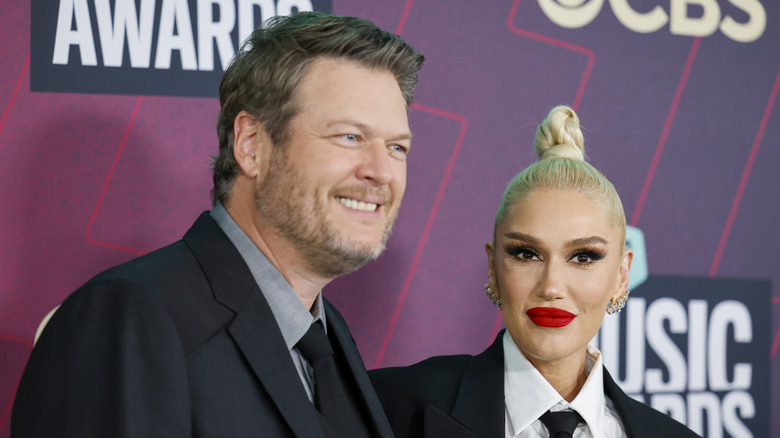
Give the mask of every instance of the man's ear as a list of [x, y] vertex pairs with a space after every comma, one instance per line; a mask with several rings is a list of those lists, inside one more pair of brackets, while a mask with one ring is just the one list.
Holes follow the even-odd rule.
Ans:
[[233, 153], [236, 161], [244, 174], [252, 178], [256, 178], [260, 174], [260, 170], [262, 161], [266, 156], [264, 152], [271, 149], [270, 139], [261, 123], [252, 115], [245, 111], [241, 111], [234, 120], [234, 138]]

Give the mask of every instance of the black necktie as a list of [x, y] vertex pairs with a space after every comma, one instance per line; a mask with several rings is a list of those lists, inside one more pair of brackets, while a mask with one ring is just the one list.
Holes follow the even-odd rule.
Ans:
[[550, 438], [572, 438], [574, 432], [581, 418], [577, 412], [567, 411], [552, 412], [548, 410], [547, 412], [540, 417], [540, 419], [547, 428], [550, 434]]
[[341, 437], [370, 436], [355, 401], [349, 395], [349, 388], [338, 368], [334, 356], [334, 352], [320, 321], [312, 324], [307, 332], [296, 346], [305, 359], [310, 362], [314, 371], [314, 395], [315, 405], [330, 427]]

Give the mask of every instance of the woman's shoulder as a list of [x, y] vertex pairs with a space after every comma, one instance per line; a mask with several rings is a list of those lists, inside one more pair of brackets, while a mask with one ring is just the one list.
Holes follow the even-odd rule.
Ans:
[[695, 438], [700, 437], [687, 427], [670, 416], [625, 394], [614, 381], [605, 369], [604, 377], [605, 383], [605, 391], [618, 411], [629, 436], [660, 436], [680, 438]]
[[441, 386], [453, 387], [455, 382], [459, 381], [465, 369], [474, 356], [463, 354], [459, 355], [435, 356], [409, 366], [405, 366], [382, 368], [369, 371], [369, 375], [375, 387], [380, 387], [385, 390], [394, 392], [405, 391], [420, 392], [428, 388]]
[[450, 412], [458, 397], [458, 393], [464, 373], [475, 356], [467, 355], [454, 355], [433, 357], [409, 366], [384, 368], [369, 371], [369, 376], [379, 399], [397, 436], [419, 437], [423, 436], [424, 421], [424, 412], [432, 407], [446, 414]]

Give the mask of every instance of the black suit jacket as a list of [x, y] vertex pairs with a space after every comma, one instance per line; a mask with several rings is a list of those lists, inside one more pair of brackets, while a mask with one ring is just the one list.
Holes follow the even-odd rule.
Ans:
[[[12, 416], [11, 437], [324, 437], [315, 407], [309, 401], [278, 326], [263, 295], [237, 250], [208, 213], [203, 213], [181, 241], [99, 274], [67, 298], [48, 324], [32, 353], [18, 388]], [[329, 302], [325, 302], [329, 336], [359, 395], [358, 404], [363, 407], [375, 437], [393, 436], [344, 319]]]
[[[502, 331], [489, 348], [477, 356], [463, 355], [434, 357], [411, 366], [373, 370], [369, 374], [397, 437], [437, 437], [464, 438], [471, 437], [500, 438], [504, 436], [505, 411], [504, 398], [504, 366], [502, 336]], [[672, 437], [698, 437], [695, 433], [666, 415], [627, 396], [604, 369], [604, 392], [611, 398], [629, 437], [645, 438]]]

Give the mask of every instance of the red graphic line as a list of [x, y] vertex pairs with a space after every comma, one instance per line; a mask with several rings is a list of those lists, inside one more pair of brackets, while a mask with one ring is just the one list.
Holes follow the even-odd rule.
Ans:
[[[0, 430], [3, 430], [4, 425], [7, 420], [8, 416], [11, 411], [15, 397], [21, 379], [20, 375], [16, 383], [9, 402], [3, 412], [3, 414], [0, 418]], [[1, 338], [24, 344], [29, 346], [32, 351], [33, 343], [29, 340], [10, 336], [6, 335], [0, 335], [0, 339]]]
[[143, 100], [143, 96], [139, 96], [123, 137], [109, 172], [109, 174], [105, 182], [99, 197], [98, 202], [94, 210], [86, 231], [86, 237], [89, 242], [95, 245], [102, 246], [113, 249], [125, 251], [140, 255], [145, 253], [143, 251], [93, 239], [90, 235], [94, 223], [103, 201], [117, 164], [125, 146], [135, 119], [138, 113], [140, 107]]
[[532, 39], [537, 40], [555, 46], [586, 55], [588, 59], [586, 67], [580, 82], [576, 96], [571, 107], [576, 111], [581, 101], [592, 70], [595, 63], [595, 55], [591, 50], [577, 45], [562, 41], [515, 27], [513, 23], [521, 0], [516, 0], [512, 6], [507, 21], [507, 25], [510, 31], [516, 34]]
[[0, 134], [3, 129], [15, 100], [16, 97], [29, 67], [30, 61], [30, 57], [28, 54], [28, 57], [21, 73], [15, 87], [9, 102], [3, 115], [3, 117], [0, 123]]
[[33, 345], [32, 341], [31, 341], [27, 339], [17, 337], [3, 334], [0, 334], [0, 339], [3, 339], [11, 341], [16, 342], [22, 343], [27, 345], [32, 349]]
[[408, 0], [406, 4], [400, 20], [395, 32], [395, 34], [399, 36], [401, 35], [410, 11], [411, 7], [415, 0]]
[[495, 339], [501, 329], [503, 320], [503, 314], [499, 311], [494, 323], [493, 328], [492, 327], [490, 338], [487, 345], [490, 346]]
[[710, 277], [715, 276], [736, 216], [738, 212], [742, 197], [753, 167], [757, 153], [764, 135], [772, 109], [780, 88], [780, 69], [777, 75], [766, 106], [757, 132], [745, 167], [742, 174], [736, 194], [731, 207], [727, 221], [717, 248], [715, 256], [709, 274]]
[[[772, 346], [770, 352], [770, 359], [774, 359], [780, 346], [780, 326], [775, 335]], [[780, 297], [772, 296], [772, 303], [776, 305], [780, 305]]]
[[465, 136], [468, 126], [468, 122], [463, 116], [424, 106], [417, 104], [412, 104], [412, 108], [418, 109], [438, 116], [448, 118], [456, 121], [461, 124], [461, 130], [451, 155], [437, 194], [418, 245], [409, 271], [408, 272], [384, 339], [381, 346], [376, 360], [374, 364], [374, 368], [378, 368], [382, 362], [394, 330], [399, 319], [404, 302], [408, 294], [411, 283], [414, 276], [420, 260], [444, 193], [447, 186]]
[[640, 217], [650, 186], [652, 182], [670, 130], [685, 87], [701, 41], [701, 37], [694, 38], [681, 78], [679, 82], [668, 114], [664, 124], [660, 138], [655, 151], [642, 189], [630, 223], [631, 226], [636, 226]]

